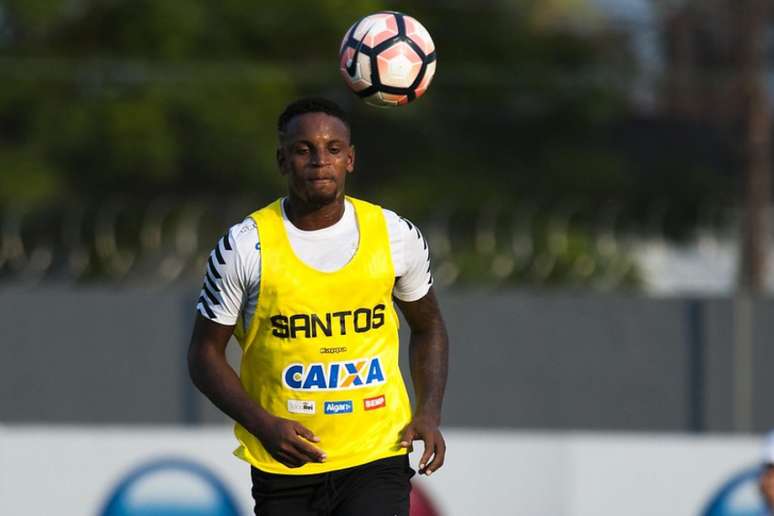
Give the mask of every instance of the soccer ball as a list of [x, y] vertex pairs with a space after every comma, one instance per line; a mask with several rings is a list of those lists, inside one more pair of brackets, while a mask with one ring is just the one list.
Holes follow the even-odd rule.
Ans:
[[339, 56], [340, 70], [348, 87], [368, 104], [381, 107], [390, 107], [406, 104], [423, 95], [428, 88], [436, 70], [436, 55], [435, 46], [428, 31], [416, 19], [398, 12], [384, 11], [361, 18], [348, 29], [341, 43]]

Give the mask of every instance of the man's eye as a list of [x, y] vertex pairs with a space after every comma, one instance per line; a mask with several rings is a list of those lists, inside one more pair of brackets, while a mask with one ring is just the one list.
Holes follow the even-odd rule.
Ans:
[[295, 153], [298, 154], [306, 154], [309, 152], [308, 148], [302, 147], [298, 148], [296, 148]]
[[328, 150], [333, 154], [338, 154], [340, 151], [341, 153], [341, 148], [337, 147], [333, 147]]

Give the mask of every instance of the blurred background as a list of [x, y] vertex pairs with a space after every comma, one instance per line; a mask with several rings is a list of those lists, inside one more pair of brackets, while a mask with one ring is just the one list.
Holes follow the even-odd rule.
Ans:
[[[448, 467], [420, 485], [443, 515], [482, 513], [532, 515], [703, 514], [717, 490], [738, 472], [743, 480], [722, 514], [751, 514], [761, 506], [755, 487], [760, 436], [774, 425], [774, 325], [771, 187], [771, 104], [774, 97], [774, 8], [765, 0], [572, 0], [388, 1], [0, 0], [0, 514], [109, 514], [112, 489], [163, 456], [199, 462], [226, 480], [240, 514], [249, 514], [249, 476], [231, 455], [228, 421], [192, 388], [183, 360], [207, 257], [224, 230], [285, 191], [274, 161], [277, 115], [298, 95], [327, 95], [351, 112], [358, 164], [349, 193], [381, 204], [418, 223], [431, 245], [434, 278], [452, 338], [452, 358], [444, 416], [450, 444]], [[387, 8], [415, 16], [430, 30], [438, 50], [438, 70], [428, 94], [408, 106], [387, 110], [368, 107], [346, 89], [336, 66], [341, 36], [357, 18]], [[35, 496], [39, 489], [52, 490], [47, 500]], [[178, 470], [196, 476], [198, 466]]]

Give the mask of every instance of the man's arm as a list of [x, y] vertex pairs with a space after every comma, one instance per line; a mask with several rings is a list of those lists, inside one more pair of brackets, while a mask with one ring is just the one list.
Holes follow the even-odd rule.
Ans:
[[236, 373], [227, 362], [225, 354], [226, 347], [233, 332], [234, 326], [220, 325], [198, 314], [196, 319], [188, 352], [188, 366], [190, 377], [198, 389], [204, 394], [221, 410], [258, 438], [267, 450], [276, 460], [289, 467], [299, 467], [308, 462], [323, 462], [326, 457], [323, 451], [309, 443], [319, 443], [319, 438], [298, 422], [273, 416], [251, 399], [242, 386]]
[[410, 447], [413, 440], [420, 439], [424, 441], [425, 449], [419, 464], [419, 473], [428, 475], [440, 468], [444, 463], [446, 444], [439, 429], [442, 405], [447, 376], [448, 362], [448, 336], [432, 286], [425, 296], [414, 302], [405, 302], [396, 298], [396, 302], [407, 321], [411, 331], [409, 355], [411, 375], [416, 397], [416, 405], [413, 419], [404, 432], [401, 446]]

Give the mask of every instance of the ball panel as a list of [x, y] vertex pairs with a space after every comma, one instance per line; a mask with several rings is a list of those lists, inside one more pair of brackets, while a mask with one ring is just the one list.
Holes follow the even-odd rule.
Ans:
[[436, 68], [436, 60], [427, 65], [424, 75], [420, 83], [415, 90], [415, 93], [417, 98], [424, 94], [428, 88], [431, 82], [435, 72]]
[[379, 94], [383, 103], [390, 106], [395, 106], [407, 104], [409, 101], [407, 95], [403, 95], [380, 92]]
[[351, 36], [351, 34], [359, 22], [357, 22], [351, 26], [346, 32], [340, 44], [339, 53], [341, 54], [343, 51], [348, 41]]
[[377, 55], [377, 63], [379, 74], [380, 82], [385, 85], [394, 87], [407, 88], [412, 85], [421, 69], [422, 63], [422, 59], [409, 45], [404, 42], [400, 42], [390, 47]]
[[346, 69], [351, 59], [354, 54], [354, 50], [350, 47], [345, 47], [340, 53], [339, 59], [339, 63], [340, 69]]
[[386, 18], [384, 18], [375, 23], [368, 32], [363, 42], [372, 48], [398, 35], [399, 33], [396, 21], [393, 15]]
[[378, 92], [370, 96], [363, 98], [364, 101], [370, 105], [377, 107], [393, 107], [406, 104], [409, 100], [407, 95], [401, 95], [382, 92]]
[[406, 25], [406, 35], [416, 43], [426, 55], [428, 55], [435, 50], [435, 46], [429, 33], [425, 27], [415, 19], [408, 16], [404, 16], [404, 20]]
[[353, 39], [359, 41], [368, 31], [369, 27], [373, 25], [377, 21], [382, 18], [389, 15], [382, 13], [376, 13], [365, 17], [360, 20], [357, 27], [351, 35]]
[[398, 35], [398, 30], [396, 21], [394, 15], [387, 13], [380, 13], [368, 16], [362, 20], [352, 35], [354, 39], [372, 48], [394, 36]]
[[[346, 82], [351, 89], [356, 92], [362, 91], [372, 85], [370, 58], [362, 52], [358, 53], [357, 60], [353, 70], [350, 66], [356, 50], [348, 46], [341, 55], [340, 62], [340, 71]], [[350, 70], [354, 71], [350, 74]]]

